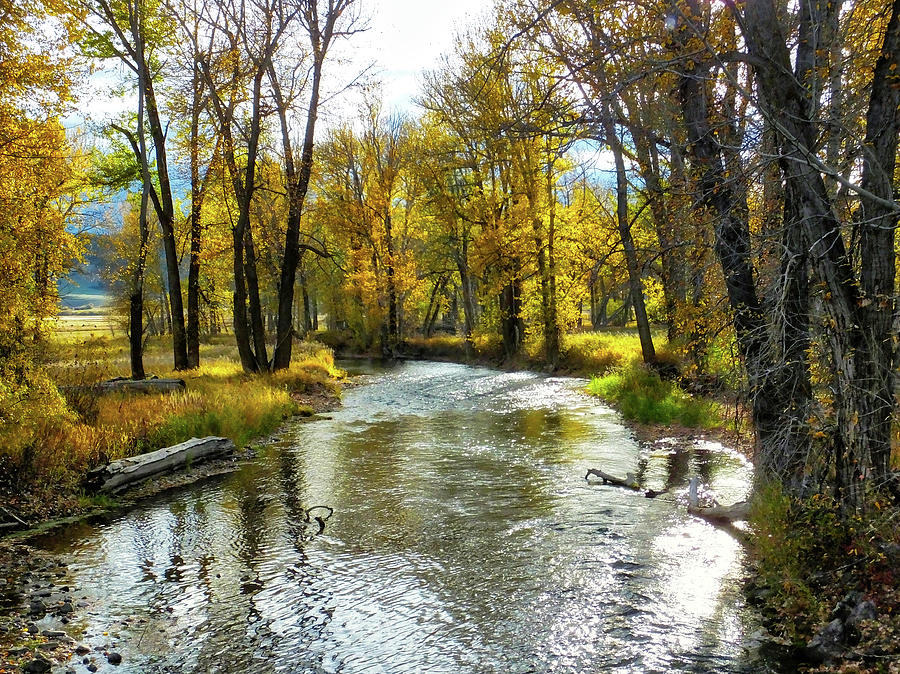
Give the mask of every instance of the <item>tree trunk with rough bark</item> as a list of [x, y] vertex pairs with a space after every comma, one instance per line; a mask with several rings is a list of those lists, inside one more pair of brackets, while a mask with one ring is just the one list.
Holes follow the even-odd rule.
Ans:
[[[896, 205], [891, 188], [898, 130], [896, 76], [900, 30], [898, 26], [898, 1], [894, 5], [875, 72], [867, 119], [867, 150], [863, 159], [863, 211], [867, 219], [860, 227], [860, 271], [857, 275], [818, 162], [815, 157], [817, 136], [813, 116], [813, 104], [799, 79], [783, 77], [790, 69], [790, 53], [772, 0], [747, 3], [741, 20], [762, 96], [763, 111], [776, 128], [784, 178], [796, 203], [798, 217], [816, 279], [825, 286], [826, 338], [831, 354], [835, 396], [836, 423], [831, 439], [837, 476], [837, 492], [848, 509], [864, 506], [867, 481], [885, 474], [885, 459], [890, 453], [890, 415], [894, 405], [890, 373], [893, 363], [891, 324], [894, 276], [893, 227], [882, 229], [884, 223], [896, 222]], [[878, 182], [876, 175], [891, 176]]]
[[613, 154], [616, 171], [616, 213], [617, 225], [625, 255], [629, 284], [629, 290], [634, 310], [644, 363], [652, 364], [657, 361], [643, 295], [643, 286], [629, 219], [628, 194], [628, 184], [622, 146], [609, 107], [604, 105], [604, 127], [605, 139]]

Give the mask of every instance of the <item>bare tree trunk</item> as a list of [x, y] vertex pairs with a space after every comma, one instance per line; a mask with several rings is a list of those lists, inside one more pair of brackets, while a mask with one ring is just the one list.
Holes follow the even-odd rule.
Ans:
[[[720, 149], [710, 126], [706, 87], [707, 74], [705, 67], [693, 60], [684, 68], [679, 85], [682, 113], [687, 132], [693, 170], [698, 184], [698, 191], [695, 207], [699, 210], [708, 209], [715, 216], [716, 253], [724, 274], [738, 345], [748, 374], [758, 446], [762, 453], [761, 468], [770, 468], [771, 462], [764, 457], [782, 455], [778, 460], [789, 466], [795, 466], [803, 449], [789, 444], [794, 435], [786, 416], [790, 411], [789, 402], [795, 392], [806, 390], [810, 383], [804, 379], [805, 367], [798, 367], [785, 371], [779, 363], [773, 363], [767, 346], [769, 325], [756, 291], [746, 204], [732, 188], [734, 179], [727, 178]], [[694, 17], [698, 16], [697, 4], [692, 0], [690, 8]], [[785, 283], [800, 283], [802, 275]], [[793, 265], [798, 274], [803, 265]]]
[[864, 156], [862, 201], [866, 220], [860, 228], [861, 274], [857, 280], [820, 167], [814, 163], [816, 135], [810, 99], [798, 78], [785, 78], [783, 73], [790, 69], [790, 56], [772, 0], [763, 0], [745, 6], [743, 25], [763, 99], [763, 112], [778, 130], [784, 177], [796, 200], [803, 235], [809, 246], [812, 269], [829, 294], [823, 305], [827, 315], [827, 337], [833, 363], [836, 427], [832, 438], [837, 476], [837, 491], [848, 509], [863, 506], [867, 480], [884, 472], [890, 452], [890, 413], [894, 405], [889, 373], [893, 364], [891, 324], [894, 275], [893, 226], [882, 229], [883, 224], [896, 223], [896, 210], [891, 189], [898, 131], [896, 73], [899, 50], [898, 2], [894, 2], [883, 48], [876, 67], [867, 119], [867, 143], [870, 149]]
[[673, 231], [676, 227], [675, 218], [667, 204], [667, 196], [660, 180], [659, 158], [655, 146], [639, 123], [628, 128], [635, 144], [635, 152], [650, 204], [655, 230], [660, 248], [661, 277], [666, 315], [668, 343], [674, 343], [679, 336], [678, 321], [677, 317], [679, 303], [686, 302], [685, 279], [684, 268], [679, 259], [680, 252]]
[[186, 333], [188, 368], [198, 368], [200, 363], [199, 346], [200, 260], [202, 234], [202, 225], [201, 221], [204, 187], [200, 177], [199, 130], [203, 81], [199, 67], [195, 60], [192, 84], [192, 97], [190, 139], [191, 206], [190, 223], [190, 258], [187, 287], [187, 326]]
[[536, 216], [533, 221], [533, 233], [536, 250], [541, 290], [541, 301], [543, 324], [545, 358], [549, 367], [554, 370], [559, 366], [559, 344], [560, 340], [555, 293], [555, 263], [553, 255], [554, 251], [555, 221], [555, 202], [552, 162], [548, 162], [546, 180], [547, 196], [550, 208], [546, 247], [542, 238], [543, 222]]
[[521, 280], [516, 275], [504, 285], [499, 297], [500, 311], [501, 335], [503, 342], [504, 355], [508, 360], [514, 357], [519, 353], [524, 336], [524, 325], [521, 315]]
[[469, 269], [465, 261], [459, 258], [457, 260], [457, 267], [460, 278], [460, 291], [462, 296], [464, 329], [464, 338], [466, 357], [471, 359], [474, 355], [474, 344], [473, 339], [474, 331], [477, 320], [476, 298]]
[[883, 202], [894, 202], [894, 180], [900, 125], [900, 6], [900, 0], [894, 0], [882, 48], [875, 68], [866, 122], [865, 152], [861, 188], [881, 198], [882, 202], [864, 198], [861, 202], [862, 222], [860, 227], [862, 316], [870, 331], [873, 351], [867, 372], [862, 373], [862, 380], [870, 382], [868, 407], [872, 410], [872, 470], [876, 484], [881, 484], [890, 472], [892, 411], [895, 405], [893, 372], [895, 359], [892, 324], [895, 312], [895, 234], [898, 223], [898, 211]]
[[[129, 301], [129, 343], [131, 374], [131, 379], [142, 380], [146, 377], [143, 363], [143, 314], [144, 308], [143, 291], [149, 233], [147, 218], [148, 214], [149, 198], [148, 189], [142, 188], [139, 218], [139, 243], [138, 256], [135, 264]], [[139, 121], [142, 117], [141, 106], [139, 102]]]
[[399, 340], [398, 307], [398, 302], [395, 278], [395, 262], [392, 220], [390, 209], [390, 203], [388, 203], [387, 208], [383, 216], [385, 234], [386, 258], [384, 263], [385, 267], [388, 306], [387, 323], [388, 340], [393, 348]]
[[259, 290], [259, 285], [257, 271], [257, 263], [251, 228], [247, 227], [245, 231], [245, 259], [244, 263], [249, 305], [249, 319], [254, 345], [254, 352], [256, 359], [257, 371], [264, 372], [269, 370], [266, 343], [266, 336]]
[[174, 228], [174, 205], [167, 164], [167, 156], [165, 148], [165, 130], [160, 119], [149, 67], [142, 59], [141, 68], [144, 74], [143, 80], [146, 93], [148, 120], [155, 148], [156, 168], [159, 186], [159, 196], [154, 200], [155, 189], [151, 193], [161, 230], [165, 255], [166, 275], [169, 292], [169, 301], [174, 360], [174, 370], [188, 369], [187, 344], [179, 266], [179, 260]]
[[[299, 238], [302, 214], [312, 170], [315, 129], [318, 112], [322, 71], [327, 53], [333, 39], [338, 21], [355, 0], [334, 0], [328, 3], [328, 9], [324, 17], [319, 17], [317, 2], [307, 3], [303, 11], [303, 22], [308, 32], [313, 59], [311, 75], [311, 88], [299, 172], [295, 172], [291, 140], [286, 117], [286, 109], [273, 67], [268, 69], [277, 100], [282, 130], [282, 142], [285, 152], [289, 202], [289, 211], [285, 243], [285, 250], [278, 289], [278, 319], [275, 350], [272, 363], [272, 370], [289, 368], [291, 359], [293, 318], [292, 311], [294, 287], [301, 249]], [[309, 246], [303, 246], [308, 250], [325, 257], [325, 252]]]
[[655, 364], [656, 356], [643, 296], [643, 289], [637, 257], [632, 235], [628, 212], [628, 185], [621, 142], [617, 134], [609, 106], [604, 106], [604, 129], [607, 143], [612, 151], [616, 169], [617, 203], [617, 224], [625, 255], [629, 281], [629, 288], [633, 305], [641, 345], [643, 361], [648, 364]]

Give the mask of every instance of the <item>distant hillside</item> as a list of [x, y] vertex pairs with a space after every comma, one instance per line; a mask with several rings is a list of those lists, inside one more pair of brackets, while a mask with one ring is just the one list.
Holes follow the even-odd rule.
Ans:
[[62, 309], [64, 313], [68, 310], [100, 309], [107, 307], [110, 301], [109, 290], [96, 273], [91, 273], [90, 268], [79, 271], [74, 271], [66, 278], [60, 280], [58, 286]]

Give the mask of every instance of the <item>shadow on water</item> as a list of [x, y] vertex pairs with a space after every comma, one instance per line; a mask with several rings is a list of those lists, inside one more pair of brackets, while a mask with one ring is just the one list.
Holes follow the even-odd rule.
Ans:
[[[90, 595], [82, 626], [88, 643], [99, 646], [114, 640], [125, 658], [119, 672], [328, 672], [759, 671], [763, 667], [746, 635], [757, 628], [741, 597], [742, 551], [730, 536], [685, 514], [677, 499], [694, 473], [726, 500], [743, 498], [752, 479], [747, 461], [729, 449], [700, 441], [689, 451], [676, 451], [663, 440], [643, 453], [612, 411], [581, 394], [582, 381], [438, 363], [411, 363], [368, 370], [367, 384], [345, 392], [344, 407], [317, 423], [289, 425], [254, 463], [229, 476], [177, 491], [105, 522], [73, 528], [41, 543], [65, 557], [77, 584]], [[638, 472], [644, 484], [671, 491], [653, 500], [631, 491], [589, 484], [582, 478], [589, 466], [615, 473]], [[309, 536], [307, 507], [324, 504], [336, 509], [322, 535]]]

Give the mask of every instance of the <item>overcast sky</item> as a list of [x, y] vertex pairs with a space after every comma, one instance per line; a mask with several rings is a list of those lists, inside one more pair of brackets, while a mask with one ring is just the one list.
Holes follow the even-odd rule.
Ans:
[[[419, 92], [421, 72], [439, 66], [441, 55], [451, 50], [457, 33], [471, 25], [480, 17], [488, 15], [493, 4], [491, 0], [357, 0], [368, 29], [336, 44], [332, 54], [344, 63], [339, 67], [331, 57], [326, 65], [326, 75], [333, 89], [344, 86], [369, 65], [373, 67], [367, 72], [368, 80], [380, 80], [385, 111], [416, 112], [413, 99]], [[106, 73], [93, 76], [89, 81], [78, 111], [66, 120], [69, 127], [80, 127], [86, 118], [98, 123], [135, 104], [129, 97], [123, 99], [109, 94], [109, 89], [120, 80], [122, 68], [110, 62]], [[351, 93], [339, 96], [328, 103], [324, 113], [323, 126], [353, 117], [358, 109], [360, 98]]]
[[411, 110], [412, 100], [419, 92], [420, 73], [439, 64], [441, 55], [452, 50], [455, 35], [489, 12], [492, 5], [491, 0], [359, 0], [364, 14], [368, 16], [368, 31], [351, 38], [349, 42], [340, 48], [343, 54], [353, 53], [354, 66], [361, 67], [370, 62], [375, 64], [373, 73], [381, 80], [385, 109]]

